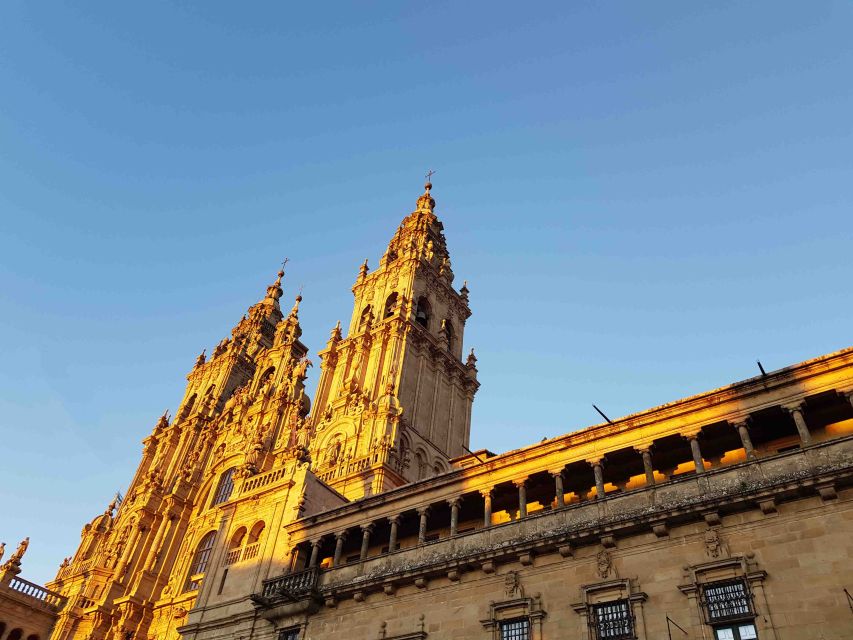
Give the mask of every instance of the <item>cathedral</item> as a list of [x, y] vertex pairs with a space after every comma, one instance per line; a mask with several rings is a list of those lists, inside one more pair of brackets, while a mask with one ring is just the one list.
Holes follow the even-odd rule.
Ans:
[[182, 401], [174, 416], [163, 415], [143, 442], [141, 460], [127, 490], [84, 526], [78, 548], [45, 589], [58, 602], [51, 640], [552, 640], [647, 640], [667, 638], [702, 640], [831, 640], [853, 636], [853, 347], [502, 454], [469, 450], [472, 402], [479, 387], [475, 355], [462, 347], [469, 310], [468, 287], [456, 285], [443, 227], [428, 182], [412, 213], [405, 216], [373, 271], [364, 262], [353, 285], [354, 304], [348, 326], [336, 325], [315, 360], [320, 378], [312, 401], [305, 392], [310, 350], [300, 341], [299, 296], [282, 307], [282, 272], [221, 342], [193, 365]]

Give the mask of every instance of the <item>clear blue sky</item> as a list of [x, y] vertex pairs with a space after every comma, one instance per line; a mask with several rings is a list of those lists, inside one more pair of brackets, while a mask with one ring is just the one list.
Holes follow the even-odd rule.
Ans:
[[851, 269], [853, 5], [848, 2], [518, 2], [250, 3], [42, 3], [8, 0], [0, 5], [0, 537], [12, 546], [31, 535], [23, 576], [43, 583], [78, 545], [80, 528], [128, 484], [141, 452], [140, 442], [166, 407], [174, 411], [195, 356], [218, 342], [269, 284], [283, 256], [291, 257], [284, 303], [304, 284], [303, 339], [315, 354], [335, 322], [351, 313], [351, 287], [362, 259], [376, 263], [401, 218], [412, 210], [429, 167], [458, 282], [468, 278], [473, 311], [464, 342], [477, 348], [482, 386], [475, 402], [472, 446], [504, 451], [596, 423], [593, 401], [613, 418], [755, 375], [757, 357], [770, 370], [851, 345]]

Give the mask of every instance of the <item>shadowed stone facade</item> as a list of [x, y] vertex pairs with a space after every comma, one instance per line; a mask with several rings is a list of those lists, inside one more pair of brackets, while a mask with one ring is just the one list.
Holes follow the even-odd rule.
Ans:
[[464, 326], [470, 314], [467, 286], [456, 289], [443, 230], [428, 183], [413, 212], [404, 218], [374, 272], [364, 263], [353, 286], [354, 304], [346, 336], [338, 323], [320, 354], [320, 378], [312, 407], [304, 391], [309, 349], [300, 342], [299, 297], [286, 317], [279, 306], [283, 273], [208, 357], [199, 355], [175, 419], [164, 415], [144, 442], [142, 461], [123, 502], [116, 501], [84, 528], [79, 549], [48, 587], [68, 598], [52, 637], [56, 640], [211, 639], [347, 640], [611, 638], [695, 638], [785, 640], [853, 637], [853, 616], [845, 593], [853, 561], [853, 348], [837, 352], [739, 383], [499, 455], [485, 450], [468, 453], [471, 407], [478, 385], [474, 352], [463, 358]]

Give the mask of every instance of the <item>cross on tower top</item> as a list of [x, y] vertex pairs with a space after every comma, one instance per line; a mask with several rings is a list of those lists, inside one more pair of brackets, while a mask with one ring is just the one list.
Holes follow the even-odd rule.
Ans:
[[431, 182], [431, 176], [435, 174], [436, 172], [430, 169], [426, 175], [426, 178], [428, 183]]

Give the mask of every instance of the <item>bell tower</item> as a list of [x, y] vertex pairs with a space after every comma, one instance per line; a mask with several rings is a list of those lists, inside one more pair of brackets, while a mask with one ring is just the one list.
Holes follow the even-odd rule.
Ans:
[[435, 216], [431, 182], [427, 182], [415, 210], [402, 221], [375, 270], [370, 272], [365, 260], [353, 288], [354, 306], [345, 338], [338, 322], [325, 349], [318, 354], [322, 361], [312, 420], [312, 465], [316, 475], [349, 498], [358, 498], [449, 470], [448, 459], [464, 454], [469, 443], [471, 406], [478, 386], [474, 352], [462, 361], [465, 322], [470, 315], [467, 285], [457, 291], [452, 285], [454, 277], [441, 221]]

